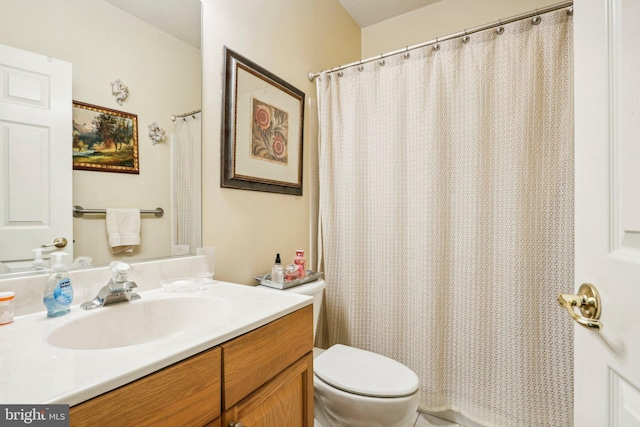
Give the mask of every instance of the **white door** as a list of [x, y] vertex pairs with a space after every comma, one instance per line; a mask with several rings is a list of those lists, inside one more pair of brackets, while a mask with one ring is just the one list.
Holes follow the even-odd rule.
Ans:
[[640, 0], [575, 0], [574, 4], [576, 165], [575, 214], [576, 288], [586, 281], [596, 286], [602, 299], [600, 320], [603, 328], [598, 332], [576, 325], [574, 350], [575, 366], [575, 386], [574, 427], [640, 426]]
[[[69, 244], [62, 249], [72, 255], [73, 229], [72, 206], [72, 69], [69, 63], [6, 46], [0, 44], [0, 262], [5, 266], [20, 265], [20, 261], [33, 260], [33, 250], [60, 238], [66, 238]], [[47, 252], [58, 249], [52, 246]]]

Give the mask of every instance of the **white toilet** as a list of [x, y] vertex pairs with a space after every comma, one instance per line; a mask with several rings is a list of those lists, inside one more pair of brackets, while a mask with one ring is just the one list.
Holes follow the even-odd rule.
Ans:
[[[326, 350], [314, 348], [314, 393], [316, 426], [329, 427], [412, 427], [417, 416], [419, 379], [416, 374], [406, 366], [394, 360], [379, 354], [338, 344]], [[287, 289], [283, 291], [313, 296], [314, 322], [314, 337], [320, 311], [325, 284], [323, 280], [312, 282]]]

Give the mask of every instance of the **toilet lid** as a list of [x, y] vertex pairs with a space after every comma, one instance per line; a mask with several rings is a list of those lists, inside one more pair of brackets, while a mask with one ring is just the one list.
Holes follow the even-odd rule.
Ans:
[[336, 344], [314, 359], [314, 374], [323, 381], [334, 387], [344, 391], [360, 395], [374, 397], [398, 397], [407, 396], [418, 390], [419, 382], [417, 375], [410, 369], [404, 365], [394, 360], [376, 353], [343, 345]]

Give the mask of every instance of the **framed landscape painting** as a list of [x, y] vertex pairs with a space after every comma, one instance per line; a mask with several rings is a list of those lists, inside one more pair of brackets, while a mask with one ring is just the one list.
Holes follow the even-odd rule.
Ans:
[[221, 187], [299, 195], [302, 195], [302, 172], [304, 105], [305, 94], [301, 91], [248, 59], [225, 47], [225, 70], [221, 151]]
[[73, 101], [73, 170], [83, 170], [139, 174], [137, 115], [79, 102]]

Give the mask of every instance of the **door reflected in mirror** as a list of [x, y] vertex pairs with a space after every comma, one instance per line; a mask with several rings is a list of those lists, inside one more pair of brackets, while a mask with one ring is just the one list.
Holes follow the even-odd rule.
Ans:
[[[0, 99], [0, 166], [4, 172], [12, 166], [11, 184], [2, 183], [0, 213], [0, 274], [18, 271], [33, 271], [34, 249], [42, 248], [45, 265], [52, 251], [63, 250], [72, 254], [79, 264], [91, 258], [94, 265], [104, 265], [115, 259], [130, 261], [163, 257], [186, 252], [192, 254], [200, 243], [200, 157], [190, 160], [197, 163], [197, 176], [190, 176], [191, 187], [199, 189], [189, 197], [197, 197], [197, 204], [182, 208], [182, 215], [198, 214], [191, 221], [190, 241], [184, 242], [176, 231], [176, 206], [171, 196], [176, 181], [172, 173], [184, 158], [177, 159], [178, 125], [170, 118], [201, 110], [201, 55], [199, 41], [200, 4], [198, 0], [182, 0], [173, 5], [159, 5], [155, 2], [130, 2], [115, 0], [23, 0], [19, 2], [4, 2], [0, 22], [0, 45], [46, 58], [49, 64], [69, 64], [70, 77], [61, 79], [68, 82], [61, 109], [50, 106], [36, 106], [36, 113], [26, 114], [22, 107], [22, 122], [32, 127], [21, 126], [8, 106], [17, 104], [15, 99]], [[67, 108], [70, 115], [72, 100], [137, 115], [138, 120], [139, 174], [119, 173], [88, 170], [71, 170], [72, 149], [71, 116], [64, 116]], [[165, 216], [140, 215], [140, 243], [131, 251], [113, 255], [108, 239], [104, 215], [88, 215], [74, 219], [72, 208], [75, 204], [90, 209], [125, 208], [148, 209], [163, 208]], [[173, 22], [190, 22], [185, 27], [198, 29], [195, 39], [165, 32], [136, 16], [144, 16], [144, 7], [151, 7], [154, 15], [168, 14]], [[63, 130], [63, 143], [58, 147], [43, 140], [41, 135], [30, 129], [49, 129], [50, 123], [34, 122], [45, 111], [52, 111]], [[22, 233], [17, 225], [27, 223], [33, 228], [48, 229], [56, 221], [63, 222], [69, 231], [59, 232], [49, 231], [44, 236], [30, 237]], [[130, 93], [120, 106], [111, 92], [110, 83], [118, 79], [127, 84]], [[148, 137], [149, 126], [154, 123], [168, 135], [161, 143]], [[20, 68], [6, 63], [10, 58], [0, 49], [0, 62], [3, 74]], [[20, 86], [14, 93], [37, 99], [42, 91]], [[44, 246], [63, 236], [70, 243], [64, 248]], [[19, 83], [25, 79], [24, 74], [16, 74], [12, 81]], [[199, 151], [200, 120], [197, 116], [198, 141], [193, 142]], [[51, 164], [54, 158], [61, 158], [65, 167]], [[125, 12], [120, 7], [139, 7]], [[78, 123], [79, 126], [91, 127], [92, 123]], [[158, 9], [172, 6], [180, 10]], [[57, 138], [52, 131], [42, 132]], [[5, 238], [5, 231], [14, 232]]]

